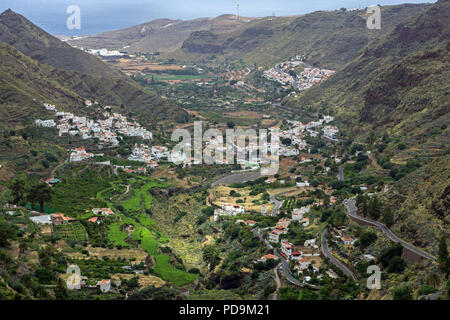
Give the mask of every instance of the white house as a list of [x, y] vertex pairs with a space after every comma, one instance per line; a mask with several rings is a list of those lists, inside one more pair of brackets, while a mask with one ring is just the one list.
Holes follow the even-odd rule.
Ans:
[[285, 255], [287, 259], [289, 259], [292, 253], [292, 244], [290, 242], [286, 241], [282, 241], [281, 244], [281, 252]]
[[298, 260], [299, 265], [299, 269], [302, 271], [308, 268], [311, 263], [311, 261], [307, 259], [306, 259], [303, 258]]
[[341, 237], [341, 241], [345, 244], [343, 245], [353, 245], [355, 242], [357, 240], [350, 237]]
[[296, 185], [298, 187], [309, 187], [310, 185], [308, 181], [304, 181], [306, 182], [297, 182]]
[[306, 240], [304, 243], [304, 246], [307, 247], [314, 247], [316, 244], [316, 239], [308, 239], [310, 240]]
[[223, 211], [224, 210], [233, 213], [233, 215], [242, 214], [246, 213], [245, 212], [245, 208], [244, 206], [229, 204], [225, 204], [225, 203], [221, 205]]
[[103, 215], [108, 216], [116, 214], [109, 208], [95, 208], [91, 211], [96, 215]]
[[309, 213], [311, 208], [307, 206], [299, 208], [297, 208], [293, 209], [292, 216], [292, 220], [297, 221], [302, 220], [305, 213]]
[[35, 124], [38, 126], [49, 128], [57, 127], [55, 121], [51, 119], [47, 120], [43, 120], [37, 119], [36, 121], [35, 119]]
[[97, 283], [97, 285], [103, 293], [106, 293], [110, 291], [111, 287], [111, 280], [102, 280]]
[[303, 218], [303, 222], [302, 226], [304, 227], [308, 227], [310, 223], [309, 218], [305, 217]]
[[73, 150], [70, 156], [70, 162], [77, 162], [81, 161], [94, 157], [94, 154], [86, 152], [85, 148], [80, 147]]
[[273, 231], [269, 233], [269, 241], [271, 242], [278, 243], [279, 241], [279, 233], [274, 230]]
[[291, 259], [297, 261], [299, 261], [302, 257], [303, 253], [299, 251], [294, 251], [296, 252], [292, 252]]

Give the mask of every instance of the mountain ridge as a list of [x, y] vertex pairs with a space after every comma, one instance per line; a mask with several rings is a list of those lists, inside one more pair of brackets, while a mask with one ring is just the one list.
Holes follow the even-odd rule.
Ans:
[[[136, 82], [110, 67], [97, 58], [70, 46], [47, 33], [22, 16], [8, 9], [0, 15], [0, 43], [4, 43], [1, 49], [11, 56], [11, 49], [4, 46], [11, 46], [37, 63], [27, 62], [29, 66], [38, 70], [39, 77], [19, 68], [20, 62], [9, 59], [10, 65], [6, 64], [6, 59], [0, 62], [0, 67], [13, 73], [22, 70], [20, 75], [13, 79], [5, 70], [2, 76], [3, 90], [1, 104], [12, 104], [24, 102], [29, 95], [39, 96], [44, 92], [50, 92], [47, 97], [50, 101], [52, 96], [50, 88], [62, 88], [71, 92], [70, 96], [72, 101], [74, 96], [79, 96], [85, 99], [96, 99], [102, 103], [118, 106], [124, 104], [127, 112], [141, 116], [143, 120], [152, 122], [169, 119], [177, 119], [177, 121], [185, 121], [188, 117], [187, 113], [182, 109], [167, 102], [141, 86]], [[34, 90], [36, 84], [43, 81], [50, 87]], [[4, 79], [10, 79], [11, 83], [19, 82], [16, 86], [9, 85]], [[68, 104], [63, 101], [57, 101], [63, 105]], [[28, 60], [20, 56], [21, 61]], [[20, 57], [16, 52], [13, 56]]]
[[119, 77], [119, 73], [104, 64], [97, 58], [79, 50], [75, 49], [46, 32], [21, 15], [11, 10], [7, 10], [0, 14], [0, 41], [7, 43], [15, 47], [26, 55], [42, 63], [50, 65], [56, 68], [98, 76]]
[[119, 30], [105, 32], [97, 35], [87, 36], [77, 39], [68, 41], [69, 44], [79, 47], [86, 47], [94, 49], [99, 49], [103, 48], [112, 49], [124, 49], [126, 46], [126, 51], [133, 53], [142, 52], [165, 51], [172, 51], [178, 49], [191, 32], [202, 30], [214, 30], [221, 32], [231, 29], [254, 19], [242, 17], [238, 22], [236, 16], [232, 15], [223, 15], [213, 18], [199, 18], [188, 20], [157, 19], [149, 22]]

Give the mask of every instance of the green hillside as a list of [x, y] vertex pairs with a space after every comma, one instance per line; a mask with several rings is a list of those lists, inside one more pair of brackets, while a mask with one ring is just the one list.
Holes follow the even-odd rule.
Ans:
[[27, 120], [35, 119], [37, 115], [42, 114], [43, 108], [36, 102], [43, 101], [57, 104], [64, 110], [71, 111], [80, 110], [85, 99], [96, 99], [105, 105], [109, 104], [117, 106], [124, 104], [127, 112], [131, 112], [145, 121], [158, 121], [168, 119], [174, 119], [182, 121], [186, 116], [184, 111], [163, 101], [154, 94], [144, 89], [133, 81], [123, 77], [106, 79], [57, 69], [39, 63], [24, 55], [14, 48], [4, 43], [0, 43], [0, 85], [2, 89], [0, 95], [0, 109], [1, 123], [11, 126], [19, 125]]
[[336, 69], [355, 58], [361, 49], [393, 28], [398, 22], [423, 10], [429, 6], [422, 4], [414, 5], [409, 4], [405, 5], [382, 7], [383, 26], [382, 30], [368, 30], [366, 24], [367, 14], [365, 10], [348, 11], [344, 10], [330, 11], [320, 11], [296, 17], [269, 17], [252, 21], [231, 32], [216, 33], [212, 31], [201, 31], [192, 33], [184, 43], [178, 58], [183, 59], [201, 59], [214, 57], [218, 60], [234, 60], [241, 59], [246, 63], [251, 65], [255, 63], [259, 65], [271, 66], [288, 58], [298, 55], [307, 55], [309, 63]]
[[450, 10], [450, 3], [441, 1], [422, 13], [399, 24], [393, 31], [367, 47], [358, 57], [349, 63], [327, 81], [305, 92], [296, 100], [290, 100], [287, 104], [295, 108], [325, 111], [329, 110], [336, 113], [352, 134], [361, 136], [373, 130], [380, 135], [387, 130], [392, 135], [402, 135], [409, 147], [429, 147], [431, 154], [441, 153], [449, 141], [448, 131], [444, 126], [449, 120], [449, 53], [450, 29], [448, 25]]
[[438, 245], [442, 232], [449, 232], [444, 227], [448, 225], [450, 217], [448, 213], [448, 209], [450, 204], [450, 188], [449, 184], [450, 172], [450, 155], [435, 159], [423, 167], [402, 179], [396, 184], [394, 191], [389, 194], [388, 198], [393, 207], [397, 212], [395, 219], [396, 222], [392, 228], [395, 232], [401, 233], [403, 237], [418, 247], [429, 247], [433, 249], [433, 253], [437, 255], [437, 251]]
[[[448, 235], [448, 214], [445, 209], [448, 205], [449, 173], [449, 157], [450, 133], [448, 127], [450, 116], [449, 94], [450, 90], [450, 26], [450, 1], [439, 1], [424, 11], [399, 23], [393, 30], [365, 48], [357, 58], [350, 62], [326, 81], [301, 94], [298, 98], [285, 101], [288, 106], [299, 111], [334, 113], [348, 137], [355, 141], [369, 145], [379, 165], [394, 179], [393, 190], [387, 193], [387, 205], [396, 211], [393, 230], [419, 247], [428, 247], [436, 254], [439, 240], [443, 233]], [[421, 168], [409, 174], [399, 172], [397, 166], [411, 166], [416, 165]]]
[[119, 76], [119, 73], [107, 66], [97, 58], [82, 51], [74, 48], [52, 36], [22, 16], [10, 10], [7, 10], [0, 15], [0, 42], [4, 42], [13, 46], [31, 58], [45, 64], [64, 70], [75, 71], [86, 74], [109, 77], [114, 76]]

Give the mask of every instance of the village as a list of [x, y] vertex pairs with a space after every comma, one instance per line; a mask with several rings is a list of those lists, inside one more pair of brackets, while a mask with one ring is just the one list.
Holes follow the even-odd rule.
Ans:
[[[87, 117], [77, 116], [72, 113], [66, 112], [58, 111], [54, 105], [43, 103], [46, 110], [55, 112], [57, 119], [56, 123], [53, 119], [43, 120], [39, 119], [35, 120], [35, 125], [50, 128], [57, 128], [59, 137], [66, 135], [78, 136], [85, 140], [90, 139], [97, 138], [102, 142], [109, 143], [115, 146], [119, 145], [120, 135], [131, 137], [137, 137], [144, 140], [152, 140], [152, 133], [147, 130], [134, 121], [130, 121], [124, 116], [120, 114], [111, 112], [111, 107], [105, 105], [102, 115], [105, 120], [98, 120], [88, 119]], [[94, 105], [98, 105], [98, 102], [93, 103], [89, 100], [85, 100], [86, 107], [90, 107]]]
[[300, 91], [303, 91], [308, 89], [315, 85], [327, 80], [336, 71], [316, 68], [308, 66], [303, 62], [304, 58], [300, 56], [298, 56], [290, 61], [283, 62], [278, 64], [274, 67], [264, 72], [264, 78], [269, 80], [278, 82], [287, 88], [290, 86]]
[[[280, 131], [280, 141], [285, 142], [280, 149], [280, 155], [286, 157], [298, 155], [302, 150], [306, 150], [308, 146], [305, 140], [306, 136], [314, 137], [312, 138], [319, 137], [321, 131], [323, 133], [322, 138], [336, 142], [339, 140], [335, 137], [339, 131], [338, 127], [327, 125], [335, 119], [331, 116], [323, 116], [323, 118], [317, 121], [312, 121], [306, 124], [299, 121], [295, 121], [287, 120], [288, 128]], [[308, 148], [308, 152], [312, 151]]]

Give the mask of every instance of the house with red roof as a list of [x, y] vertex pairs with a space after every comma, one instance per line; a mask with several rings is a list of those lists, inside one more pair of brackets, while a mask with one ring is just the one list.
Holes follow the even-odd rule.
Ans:
[[245, 224], [248, 226], [252, 227], [256, 225], [256, 222], [251, 220], [247, 220], [249, 221], [245, 221]]
[[96, 215], [103, 215], [107, 216], [114, 215], [116, 214], [109, 208], [95, 208], [91, 211]]
[[292, 253], [292, 244], [290, 242], [286, 241], [281, 241], [281, 251], [284, 256], [288, 259], [291, 257]]
[[100, 224], [101, 222], [101, 220], [97, 217], [93, 217], [89, 219], [88, 218], [88, 222]]
[[357, 239], [354, 239], [350, 237], [341, 237], [341, 241], [345, 244], [343, 245], [354, 245], [354, 244], [356, 240]]
[[68, 217], [67, 217], [62, 213], [56, 213], [51, 215], [51, 220], [54, 225], [61, 225], [69, 223], [76, 220], [76, 219]]
[[299, 251], [293, 251], [291, 255], [291, 259], [294, 260], [299, 261], [302, 257], [303, 253]]

